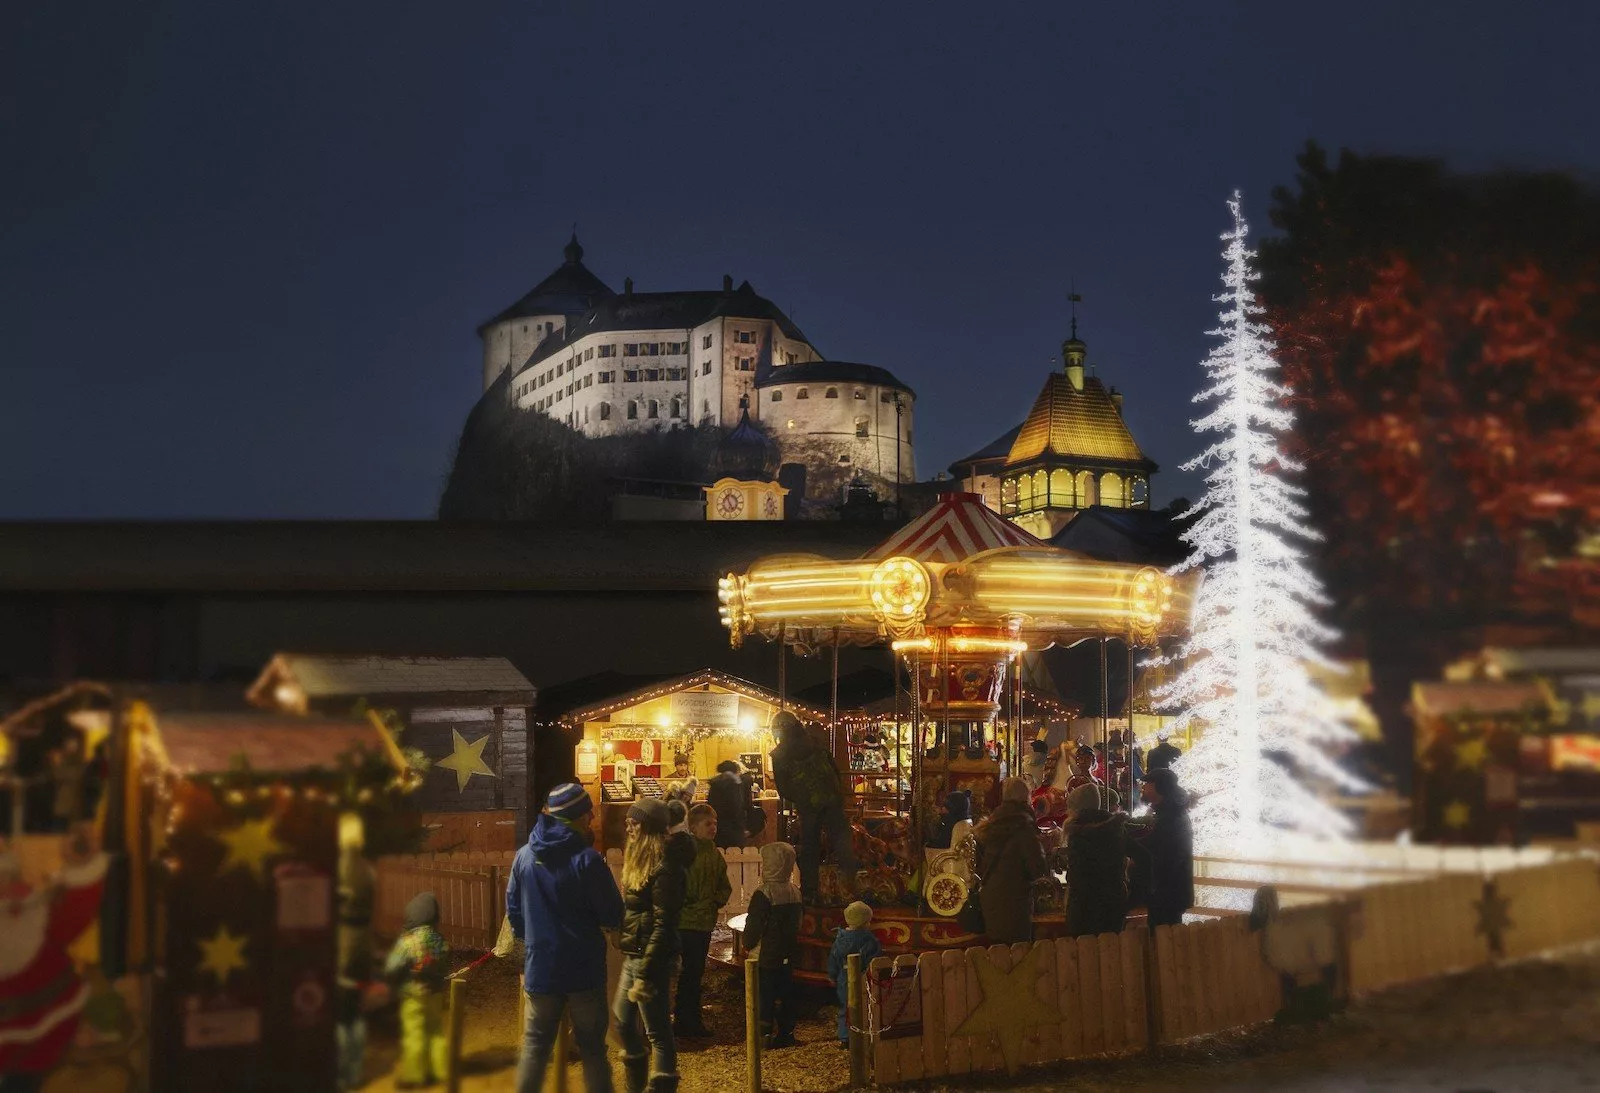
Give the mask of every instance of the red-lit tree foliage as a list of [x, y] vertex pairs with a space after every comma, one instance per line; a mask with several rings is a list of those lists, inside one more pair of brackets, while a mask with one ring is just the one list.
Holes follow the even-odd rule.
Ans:
[[1282, 234], [1262, 245], [1263, 297], [1276, 330], [1285, 378], [1295, 393], [1299, 437], [1318, 524], [1327, 535], [1326, 576], [1353, 624], [1386, 625], [1401, 616], [1430, 629], [1559, 612], [1568, 619], [1600, 623], [1600, 565], [1579, 548], [1600, 524], [1600, 195], [1563, 175], [1450, 175], [1436, 161], [1341, 154], [1334, 167], [1314, 144], [1300, 156], [1297, 187], [1275, 190], [1272, 219]]

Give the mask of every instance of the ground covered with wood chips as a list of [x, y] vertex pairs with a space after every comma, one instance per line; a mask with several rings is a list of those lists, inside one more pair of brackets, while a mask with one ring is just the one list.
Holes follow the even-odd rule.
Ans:
[[[1152, 1054], [1084, 1061], [1042, 1070], [915, 1085], [923, 1090], [996, 1089], [1098, 1093], [1282, 1090], [1297, 1093], [1334, 1093], [1349, 1090], [1442, 1090], [1454, 1093], [1562, 1093], [1600, 1088], [1600, 945], [1552, 959], [1522, 962], [1394, 989], [1367, 998], [1320, 1027], [1266, 1028], [1161, 1048]], [[472, 971], [465, 1035], [465, 1091], [513, 1090], [519, 1029], [516, 968], [508, 961], [492, 961]], [[715, 1034], [711, 1040], [679, 1044], [684, 1093], [734, 1093], [744, 1089], [743, 984], [730, 971], [708, 968], [706, 1022]], [[777, 1093], [817, 1093], [848, 1088], [848, 1054], [835, 1046], [832, 999], [818, 991], [811, 999], [816, 1014], [797, 1029], [801, 1047], [768, 1053], [763, 1059], [764, 1089]], [[390, 1090], [395, 1050], [392, 1015], [379, 1015], [373, 1026], [366, 1090]], [[567, 1086], [574, 1093], [584, 1088], [575, 1062]]]

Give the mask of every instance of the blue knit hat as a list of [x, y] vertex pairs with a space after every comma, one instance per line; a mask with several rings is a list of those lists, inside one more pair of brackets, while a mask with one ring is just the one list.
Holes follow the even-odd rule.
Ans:
[[582, 786], [575, 783], [564, 783], [553, 788], [548, 795], [544, 811], [560, 819], [574, 820], [592, 811], [593, 805], [589, 796]]

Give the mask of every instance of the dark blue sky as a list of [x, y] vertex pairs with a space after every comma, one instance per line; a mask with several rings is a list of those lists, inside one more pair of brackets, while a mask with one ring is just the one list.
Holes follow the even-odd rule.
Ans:
[[787, 308], [825, 355], [888, 366], [917, 389], [918, 470], [926, 476], [1021, 420], [1065, 335], [1068, 281], [1085, 296], [1080, 327], [1103, 377], [1124, 389], [1134, 434], [1165, 469], [1154, 481], [1158, 504], [1192, 488], [1175, 470], [1197, 447], [1186, 424], [1213, 315], [1225, 194], [1240, 186], [1255, 227], [1265, 229], [1269, 187], [1292, 179], [1293, 156], [1307, 137], [1360, 150], [1441, 153], [1464, 165], [1600, 168], [1597, 4], [1416, 3], [1119, 5], [851, 4], [305, 3], [5, 4], [0, 21], [0, 517], [425, 517], [432, 514], [461, 422], [481, 390], [476, 326], [553, 269], [574, 221], [597, 274], [647, 290], [717, 286], [727, 271]]

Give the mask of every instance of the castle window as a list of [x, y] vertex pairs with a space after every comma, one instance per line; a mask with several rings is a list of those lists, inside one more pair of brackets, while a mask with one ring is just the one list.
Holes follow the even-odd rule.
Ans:
[[774, 403], [782, 401], [783, 397], [783, 392], [780, 390], [775, 390], [771, 393], [769, 401]]
[[1100, 477], [1100, 491], [1101, 503], [1107, 506], [1117, 508], [1125, 507], [1125, 497], [1122, 477], [1116, 473], [1108, 472]]
[[857, 388], [853, 393], [853, 398], [856, 400], [865, 400], [867, 397], [865, 391]]
[[880, 403], [885, 404], [891, 403], [892, 398], [889, 392], [885, 391], [880, 393]]
[[711, 412], [709, 400], [703, 400], [702, 407], [702, 411], [704, 415], [709, 416]]
[[682, 409], [680, 400], [675, 397], [670, 401], [669, 412], [669, 416], [673, 418], [678, 418], [682, 416]]
[[737, 366], [737, 370], [746, 372], [754, 370], [754, 362], [753, 358], [739, 358]]
[[711, 371], [711, 362], [708, 360], [702, 363], [701, 375], [709, 375]]
[[627, 410], [626, 415], [627, 419], [632, 420], [637, 419], [638, 415], [638, 404], [632, 400], [627, 403]]
[[592, 386], [593, 378], [593, 374], [583, 376], [582, 381], [582, 386], [586, 388]]
[[598, 415], [600, 420], [609, 420], [611, 413], [611, 408], [609, 403], [602, 402], [598, 408]]
[[659, 417], [659, 403], [655, 400], [648, 400], [647, 417], [651, 419], [655, 419]]
[[1079, 471], [1075, 477], [1076, 495], [1076, 502], [1079, 507], [1089, 507], [1097, 503], [1095, 483], [1094, 477], [1087, 471]]
[[606, 358], [614, 357], [616, 354], [616, 346], [613, 344], [603, 344], [597, 347], [597, 353], [599, 357]]
[[590, 347], [585, 350], [583, 359], [586, 361], [594, 359], [594, 348]]
[[796, 394], [796, 400], [809, 400], [809, 393], [807, 388], [799, 388]]
[[796, 422], [792, 419], [787, 420], [787, 428], [793, 430], [796, 426]]
[[639, 371], [635, 369], [633, 370], [624, 370], [623, 374], [624, 378], [624, 382], [635, 383], [639, 381]]
[[754, 332], [748, 331], [740, 331], [736, 333], [736, 342], [740, 344], [754, 344], [755, 340], [755, 336]]
[[644, 370], [644, 379], [647, 381], [658, 381], [660, 378], [660, 369], [651, 368]]
[[659, 356], [661, 347], [660, 343], [641, 343], [640, 350], [642, 355], [649, 356]]
[[528, 329], [528, 325], [523, 323], [522, 328], [522, 332], [527, 334]]
[[638, 343], [625, 343], [623, 346], [623, 355], [629, 357], [638, 356], [639, 351], [639, 347]]
[[585, 407], [583, 413], [583, 420], [586, 425], [589, 421], [590, 417], [590, 412], [588, 407]]
[[555, 369], [555, 375], [559, 376], [564, 374], [565, 364], [560, 362]]
[[832, 399], [836, 399], [839, 397], [837, 388], [830, 387], [825, 390], [825, 398]]
[[1072, 472], [1062, 467], [1058, 467], [1050, 473], [1050, 507], [1061, 509], [1072, 509]]
[[603, 384], [615, 382], [615, 371], [602, 371], [598, 373], [598, 381]]
[[702, 344], [703, 349], [709, 349], [712, 344], [712, 336], [710, 333], [703, 335]]
[[858, 417], [855, 423], [855, 434], [857, 438], [868, 438], [870, 435], [867, 419], [863, 417]]

